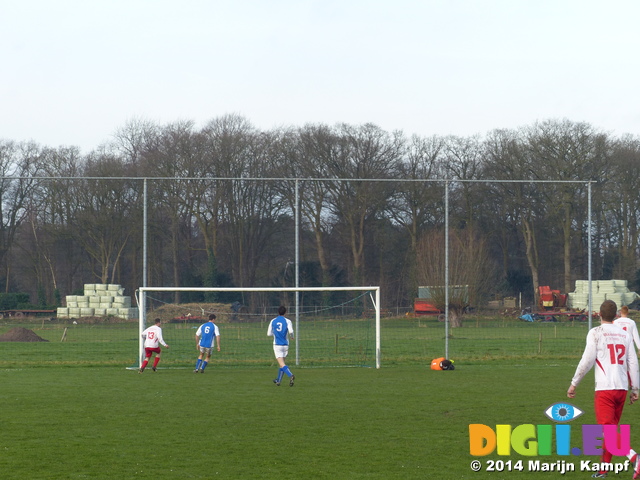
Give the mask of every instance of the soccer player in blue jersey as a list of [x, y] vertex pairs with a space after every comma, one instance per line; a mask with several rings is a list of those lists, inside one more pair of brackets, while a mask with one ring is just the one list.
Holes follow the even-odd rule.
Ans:
[[[195, 367], [194, 373], [203, 373], [210, 359], [213, 348], [214, 342], [215, 341], [217, 345], [217, 351], [220, 352], [220, 334], [218, 326], [213, 323], [216, 318], [215, 314], [211, 313], [209, 316], [209, 321], [201, 325], [196, 332], [196, 349], [200, 352]], [[204, 355], [207, 357], [203, 360]]]
[[285, 359], [288, 353], [289, 343], [289, 337], [292, 338], [294, 334], [292, 322], [287, 318], [283, 316], [286, 314], [286, 307], [280, 306], [278, 310], [278, 316], [270, 321], [268, 328], [267, 336], [274, 336], [273, 347], [275, 355], [280, 367], [278, 371], [277, 378], [272, 381], [279, 387], [284, 373], [287, 374], [290, 380], [288, 385], [293, 386], [295, 377], [286, 364]]

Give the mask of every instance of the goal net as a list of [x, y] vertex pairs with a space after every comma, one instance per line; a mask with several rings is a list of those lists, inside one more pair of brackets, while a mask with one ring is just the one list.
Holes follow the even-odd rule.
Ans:
[[272, 365], [275, 361], [272, 348], [272, 338], [266, 335], [269, 322], [276, 316], [279, 305], [287, 306], [286, 317], [292, 320], [295, 334], [290, 346], [288, 364], [307, 366], [364, 366], [380, 368], [380, 288], [376, 286], [361, 287], [294, 287], [272, 288], [142, 287], [138, 289], [139, 321], [138, 366], [144, 357], [142, 332], [158, 318], [162, 320], [163, 336], [170, 348], [162, 353], [161, 367], [192, 368], [198, 355], [195, 345], [195, 334], [199, 326], [207, 321], [210, 313], [216, 314], [215, 324], [220, 328], [221, 350], [212, 355], [213, 364], [233, 366]]

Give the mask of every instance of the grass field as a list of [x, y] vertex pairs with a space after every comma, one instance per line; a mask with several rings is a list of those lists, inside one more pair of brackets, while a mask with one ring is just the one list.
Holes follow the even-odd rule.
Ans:
[[[4, 479], [115, 479], [144, 478], [183, 479], [193, 478], [250, 479], [358, 479], [559, 478], [558, 472], [471, 472], [467, 426], [472, 423], [495, 424], [552, 423], [543, 413], [549, 405], [566, 400], [565, 393], [575, 364], [534, 361], [517, 365], [459, 365], [454, 372], [434, 372], [427, 366], [399, 366], [380, 369], [358, 368], [294, 368], [296, 386], [274, 386], [275, 368], [246, 368], [210, 367], [205, 374], [193, 374], [189, 370], [161, 369], [140, 374], [120, 367], [78, 368], [12, 368], [0, 370], [2, 409], [0, 415], [0, 477]], [[594, 423], [592, 408], [593, 382], [589, 375], [572, 403], [586, 412], [575, 424]], [[640, 445], [640, 430], [633, 429], [637, 406], [628, 407], [623, 420], [632, 424], [632, 442]], [[485, 464], [487, 459], [529, 460], [514, 453], [512, 457], [479, 457]], [[568, 472], [566, 478], [588, 478], [589, 472]], [[537, 457], [553, 463], [561, 457]], [[588, 457], [563, 458], [576, 463]]]
[[[48, 342], [24, 343], [0, 342], [0, 479], [107, 479], [152, 478], [290, 479], [559, 478], [559, 472], [527, 472], [528, 457], [491, 455], [477, 458], [483, 465], [483, 471], [471, 472], [468, 424], [552, 424], [543, 413], [550, 405], [567, 400], [565, 393], [585, 343], [586, 324], [529, 324], [500, 319], [467, 321], [464, 327], [451, 331], [450, 350], [457, 369], [451, 372], [430, 371], [430, 360], [444, 353], [444, 325], [432, 319], [384, 319], [382, 334], [382, 368], [337, 368], [332, 366], [371, 363], [371, 331], [348, 322], [310, 322], [300, 334], [303, 353], [300, 366], [289, 363], [297, 378], [295, 387], [273, 385], [276, 369], [265, 325], [221, 325], [223, 348], [203, 375], [191, 373], [196, 358], [192, 327], [167, 325], [164, 334], [172, 349], [164, 353], [158, 372], [147, 371], [141, 375], [127, 368], [136, 363], [137, 325], [78, 325], [68, 329], [64, 342], [60, 339], [66, 325], [26, 324]], [[574, 422], [578, 446], [580, 425], [593, 423], [593, 377], [588, 375], [572, 403], [586, 413]], [[524, 461], [524, 471], [486, 472], [488, 460]], [[639, 406], [628, 407], [622, 421], [632, 425], [632, 444], [640, 445], [640, 429], [633, 429]], [[580, 467], [580, 460], [599, 460], [595, 457], [561, 457], [554, 455], [533, 458], [545, 462], [567, 461]], [[589, 478], [589, 471], [562, 474], [566, 478]], [[14, 325], [0, 326], [0, 336]], [[619, 478], [632, 478], [630, 471]]]
[[[0, 324], [0, 335], [17, 326], [30, 329], [48, 342], [18, 343], [0, 341], [0, 367], [35, 366], [43, 364], [77, 366], [137, 365], [138, 341], [138, 323], [74, 324], [31, 321], [18, 324]], [[510, 318], [485, 318], [477, 317], [468, 319], [462, 328], [451, 329], [448, 344], [450, 358], [467, 363], [481, 363], [507, 359], [574, 359], [580, 356], [588, 328], [585, 322], [529, 323]], [[375, 326], [372, 319], [348, 319], [303, 320], [298, 331], [300, 365], [307, 366], [375, 366]], [[443, 323], [434, 318], [412, 318], [400, 317], [383, 319], [381, 327], [381, 361], [383, 366], [402, 365], [422, 365], [445, 353], [445, 331]], [[216, 355], [216, 363], [227, 366], [270, 366], [273, 362], [270, 341], [266, 336], [267, 322], [220, 324], [222, 351]], [[194, 335], [198, 324], [164, 324], [163, 328], [165, 340], [172, 348], [162, 356], [164, 365], [188, 369], [194, 362]], [[293, 345], [290, 353], [295, 359], [295, 350]]]

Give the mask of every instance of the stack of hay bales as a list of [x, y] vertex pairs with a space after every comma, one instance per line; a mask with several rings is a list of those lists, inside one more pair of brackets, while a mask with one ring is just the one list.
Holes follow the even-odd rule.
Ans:
[[124, 296], [124, 288], [116, 284], [84, 284], [84, 295], [78, 296], [70, 295], [66, 297], [66, 307], [61, 307], [57, 309], [57, 317], [62, 318], [100, 317], [111, 316], [126, 319], [138, 319], [138, 308], [131, 306], [131, 296]]
[[[618, 307], [631, 304], [635, 300], [640, 297], [637, 293], [629, 291], [627, 280], [594, 280], [592, 283], [592, 306], [594, 310], [598, 310], [600, 305], [606, 300], [611, 300], [615, 301]], [[568, 297], [567, 306], [576, 309], [588, 309], [588, 303], [589, 284], [588, 280], [576, 280], [576, 287], [575, 292], [569, 292]]]

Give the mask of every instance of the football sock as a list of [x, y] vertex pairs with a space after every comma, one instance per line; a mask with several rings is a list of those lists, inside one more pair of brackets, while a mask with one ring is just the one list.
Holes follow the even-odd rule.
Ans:
[[200, 368], [202, 361], [202, 359], [198, 359], [196, 363], [195, 370], [198, 370]]
[[148, 363], [148, 360], [144, 360], [141, 366], [141, 368], [143, 371], [146, 367]]
[[632, 449], [630, 449], [629, 454], [627, 456], [630, 461], [633, 462], [635, 459], [636, 452]]
[[154, 360], [153, 366], [154, 368], [157, 367], [158, 364], [160, 360], [159, 356], [158, 358], [157, 356]]
[[277, 381], [280, 382], [281, 382], [284, 372], [282, 367], [278, 370], [278, 374]]
[[204, 370], [208, 364], [208, 362], [206, 361], [202, 361], [201, 370], [204, 371]]
[[290, 371], [289, 367], [285, 365], [283, 368], [284, 373], [286, 373], [288, 377], [290, 377], [292, 376], [292, 372]]

